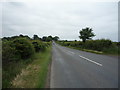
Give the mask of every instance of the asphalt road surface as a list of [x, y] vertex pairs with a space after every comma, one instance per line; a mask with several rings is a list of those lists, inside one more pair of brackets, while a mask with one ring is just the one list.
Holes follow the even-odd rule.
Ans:
[[53, 43], [52, 56], [51, 74], [50, 79], [50, 88], [118, 88], [118, 58], [104, 55], [95, 54], [87, 52], [77, 50], [64, 47], [59, 45], [55, 43]]

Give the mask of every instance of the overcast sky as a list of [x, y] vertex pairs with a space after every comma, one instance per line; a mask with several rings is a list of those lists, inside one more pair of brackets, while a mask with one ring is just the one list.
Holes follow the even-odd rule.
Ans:
[[[71, 2], [24, 2], [6, 2], [2, 3], [2, 34], [3, 38], [5, 35], [6, 37], [11, 36], [22, 34], [24, 35], [28, 35], [31, 37], [35, 34], [36, 34], [40, 37], [49, 35], [56, 36], [56, 35], [60, 37], [60, 39], [77, 40], [79, 40], [79, 31], [83, 28], [88, 27], [92, 28], [96, 36], [92, 39], [99, 39], [103, 38], [110, 39], [114, 41], [118, 41], [118, 3], [116, 2], [73, 2], [75, 1]], [[1, 9], [1, 5], [0, 7]]]

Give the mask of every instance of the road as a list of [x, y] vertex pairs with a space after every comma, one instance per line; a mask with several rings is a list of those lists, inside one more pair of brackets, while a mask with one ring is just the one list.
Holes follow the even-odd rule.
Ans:
[[113, 57], [104, 55], [100, 55], [92, 53], [81, 51], [73, 49], [72, 49], [58, 45], [59, 44], [54, 43], [53, 45], [52, 52], [52, 63], [51, 67], [50, 84], [50, 88], [117, 88], [118, 86], [118, 58]]

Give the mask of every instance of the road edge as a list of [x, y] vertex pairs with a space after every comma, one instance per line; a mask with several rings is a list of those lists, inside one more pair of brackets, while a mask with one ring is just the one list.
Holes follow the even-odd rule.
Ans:
[[50, 62], [48, 66], [48, 70], [46, 79], [45, 88], [50, 88], [50, 84], [51, 76], [51, 71], [52, 59], [52, 50], [51, 48], [51, 53]]

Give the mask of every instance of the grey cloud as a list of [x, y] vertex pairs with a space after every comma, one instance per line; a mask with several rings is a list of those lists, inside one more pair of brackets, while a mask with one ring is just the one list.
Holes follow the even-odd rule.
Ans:
[[118, 34], [117, 23], [118, 20], [117, 15], [117, 3], [113, 2], [105, 3], [107, 2], [101, 3], [97, 2], [91, 3], [19, 3], [15, 3], [11, 2], [13, 3], [4, 3], [3, 6], [3, 14], [2, 12], [3, 18], [3, 36], [19, 35], [21, 33], [23, 34], [27, 34], [32, 37], [33, 34], [37, 34], [41, 37], [45, 35], [51, 35], [55, 36], [56, 35], [60, 36], [61, 39], [66, 39], [73, 40], [75, 39], [79, 40], [78, 35], [79, 37], [79, 30], [86, 27], [87, 26], [93, 28], [94, 31], [96, 35], [97, 36], [93, 39], [104, 38], [108, 38], [114, 41], [117, 41]]

